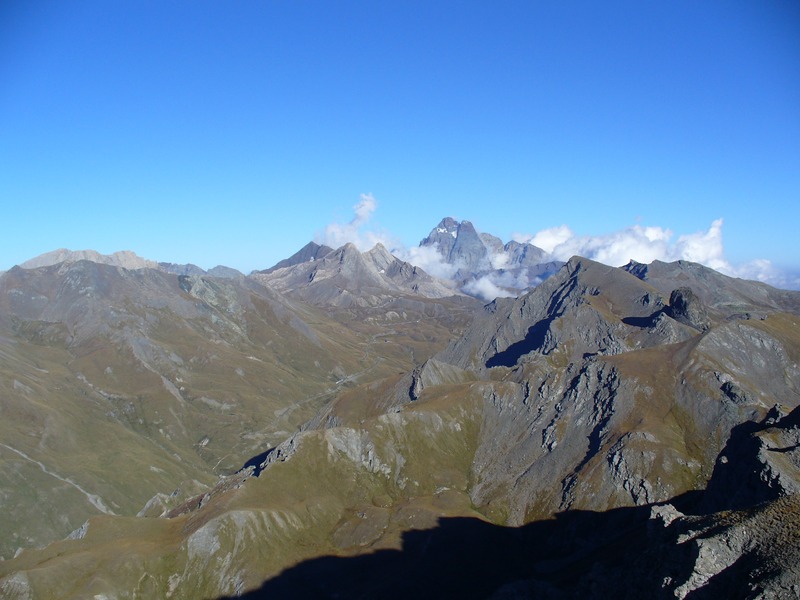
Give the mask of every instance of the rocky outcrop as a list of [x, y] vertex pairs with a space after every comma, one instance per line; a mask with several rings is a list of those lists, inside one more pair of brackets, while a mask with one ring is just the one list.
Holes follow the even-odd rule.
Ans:
[[414, 369], [410, 375], [411, 382], [409, 390], [410, 399], [415, 400], [419, 399], [423, 391], [426, 387], [430, 387], [450, 384], [457, 384], [477, 380], [474, 374], [449, 364], [438, 361], [434, 359], [429, 359], [422, 365]]
[[795, 292], [777, 289], [763, 283], [733, 278], [724, 275], [695, 262], [681, 260], [669, 263], [660, 261], [644, 264], [632, 261], [622, 268], [656, 289], [662, 294], [667, 295], [677, 288], [690, 288], [705, 308], [710, 318], [717, 321], [732, 318], [756, 319], [775, 312], [800, 313], [800, 300]]
[[796, 408], [788, 415], [784, 415], [776, 404], [760, 423], [746, 422], [734, 428], [724, 448], [718, 457], [704, 498], [707, 510], [742, 509], [770, 500], [793, 494], [800, 494], [800, 409]]
[[[482, 375], [485, 402], [484, 435], [475, 455], [473, 501], [478, 506], [489, 506], [510, 523], [521, 524], [538, 514], [578, 507], [596, 508], [658, 502], [705, 485], [715, 457], [729, 438], [736, 439], [739, 424], [764, 417], [770, 398], [795, 408], [800, 402], [800, 379], [795, 363], [787, 356], [800, 340], [797, 322], [777, 315], [764, 320], [748, 320], [705, 311], [703, 301], [686, 286], [675, 290], [668, 305], [659, 291], [632, 274], [575, 257], [557, 274], [531, 292], [515, 300], [491, 304], [460, 340], [456, 340], [434, 360]], [[693, 267], [697, 281], [715, 276]], [[786, 483], [777, 494], [794, 491]]]
[[689, 287], [674, 289], [670, 295], [668, 311], [667, 312], [671, 317], [677, 321], [701, 331], [707, 330], [710, 326], [710, 320], [706, 311], [701, 301]]

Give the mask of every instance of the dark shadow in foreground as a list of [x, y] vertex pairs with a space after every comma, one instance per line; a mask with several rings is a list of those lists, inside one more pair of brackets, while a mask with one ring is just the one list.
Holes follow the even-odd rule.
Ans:
[[[678, 512], [695, 517], [666, 521], [651, 517], [653, 506], [628, 507], [599, 512], [573, 510], [517, 528], [503, 527], [472, 518], [441, 518], [436, 528], [404, 532], [401, 550], [383, 550], [351, 557], [325, 556], [304, 561], [263, 583], [261, 587], [242, 596], [250, 600], [265, 598], [298, 599], [436, 599], [589, 598], [674, 598], [677, 587], [692, 575], [699, 553], [699, 544], [682, 541], [704, 527], [706, 537], [725, 530], [724, 510], [752, 508], [777, 498], [777, 491], [760, 483], [760, 469], [753, 461], [761, 447], [757, 433], [769, 430], [775, 432], [800, 428], [800, 407], [785, 416], [775, 406], [760, 423], [746, 422], [734, 428], [721, 455], [729, 459], [717, 461], [707, 489], [688, 492], [668, 501]], [[769, 581], [776, 564], [765, 562], [753, 551], [747, 551], [685, 597], [692, 599], [758, 597], [760, 583]], [[786, 446], [767, 449], [787, 453]], [[791, 534], [783, 541], [792, 544]]]
[[285, 571], [264, 583], [260, 589], [242, 595], [249, 600], [264, 598], [299, 599], [443, 598], [565, 598], [620, 597], [655, 598], [672, 596], [660, 587], [665, 576], [678, 577], [689, 575], [694, 556], [670, 565], [670, 574], [659, 568], [636, 575], [636, 584], [627, 592], [619, 587], [619, 580], [630, 576], [631, 557], [642, 557], [651, 541], [648, 535], [649, 507], [630, 507], [601, 512], [571, 511], [561, 513], [554, 519], [532, 523], [518, 528], [502, 527], [472, 518], [441, 518], [436, 529], [407, 531], [403, 536], [402, 550], [380, 550], [371, 554], [348, 557], [321, 557], [308, 560]]

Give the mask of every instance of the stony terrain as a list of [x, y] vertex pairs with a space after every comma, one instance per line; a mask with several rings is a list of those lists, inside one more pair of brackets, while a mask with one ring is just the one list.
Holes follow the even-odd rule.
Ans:
[[[17, 424], [3, 432], [3, 489], [26, 521], [39, 509], [57, 520], [59, 485], [77, 498], [69, 518], [94, 514], [67, 539], [0, 561], [0, 596], [14, 598], [137, 598], [296, 597], [300, 598], [433, 597], [497, 598], [674, 597], [800, 597], [800, 294], [729, 278], [691, 262], [636, 264], [614, 269], [576, 256], [529, 293], [481, 306], [378, 248], [365, 254], [347, 246], [332, 251], [309, 247], [276, 269], [230, 280], [80, 262], [8, 271], [1, 279], [4, 411]], [[51, 488], [41, 505], [19, 495], [23, 479], [36, 476], [26, 493]], [[125, 393], [133, 415], [110, 408]], [[177, 483], [194, 477], [198, 483], [175, 490]], [[156, 479], [146, 476], [152, 466], [165, 471]]]

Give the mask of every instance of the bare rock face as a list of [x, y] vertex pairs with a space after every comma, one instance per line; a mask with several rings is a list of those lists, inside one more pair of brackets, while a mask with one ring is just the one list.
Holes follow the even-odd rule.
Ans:
[[684, 324], [699, 330], [703, 331], [709, 328], [710, 324], [707, 312], [703, 306], [701, 301], [690, 288], [679, 288], [672, 291], [669, 302], [669, 313], [672, 318]]
[[[523, 524], [538, 514], [579, 508], [596, 509], [661, 502], [705, 485], [717, 455], [727, 443], [736, 449], [741, 431], [765, 416], [772, 400], [794, 409], [799, 403], [800, 373], [792, 356], [800, 334], [797, 319], [777, 312], [793, 302], [778, 290], [759, 295], [759, 306], [773, 306], [774, 315], [763, 320], [746, 318], [738, 287], [725, 281], [726, 298], [737, 298], [735, 307], [720, 302], [712, 312], [692, 289], [719, 275], [693, 264], [681, 277], [688, 284], [671, 292], [669, 305], [659, 291], [636, 275], [575, 257], [561, 271], [524, 297], [490, 304], [465, 335], [436, 357], [436, 361], [479, 373], [486, 381], [481, 389], [485, 400], [483, 435], [475, 455], [471, 500], [512, 524]], [[773, 483], [759, 496], [745, 495], [742, 506], [794, 492], [799, 473], [777, 464], [794, 456], [789, 452], [766, 451], [766, 447], [730, 464]], [[793, 448], [792, 433], [773, 447]], [[411, 389], [418, 401], [431, 388]], [[743, 484], [748, 478], [732, 474], [728, 479]], [[763, 435], [746, 442], [764, 445]], [[718, 482], [708, 492], [729, 495], [731, 489], [716, 493]]]
[[434, 359], [429, 359], [422, 365], [414, 370], [410, 375], [411, 381], [409, 394], [412, 400], [418, 399], [426, 387], [430, 387], [451, 384], [456, 384], [476, 380], [474, 374], [449, 364], [440, 362]]
[[714, 471], [705, 496], [706, 505], [710, 509], [741, 509], [792, 494], [800, 494], [800, 409], [796, 408], [788, 415], [782, 415], [780, 408], [776, 405], [767, 414], [761, 423], [745, 422], [735, 428], [715, 464]]
[[697, 263], [686, 261], [667, 263], [660, 261], [644, 264], [633, 261], [622, 268], [666, 295], [678, 288], [690, 287], [694, 295], [699, 298], [712, 320], [731, 318], [742, 318], [751, 319], [760, 318], [775, 312], [788, 312], [797, 313], [800, 309], [800, 299], [795, 292], [777, 289], [759, 282], [731, 278]]

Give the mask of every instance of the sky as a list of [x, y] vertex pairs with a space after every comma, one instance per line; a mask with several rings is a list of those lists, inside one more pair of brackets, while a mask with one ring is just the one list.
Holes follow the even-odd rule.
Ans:
[[0, 3], [0, 271], [52, 249], [130, 250], [147, 259], [212, 267], [221, 263], [246, 272], [269, 267], [310, 241], [337, 242], [346, 237], [362, 246], [381, 241], [404, 257], [446, 216], [472, 221], [477, 229], [508, 240], [532, 241], [557, 256], [576, 252], [608, 263], [685, 258], [734, 274], [800, 289], [800, 18], [800, 4], [794, 1], [556, 2], [534, 1], [309, 1], [33, 1]]

